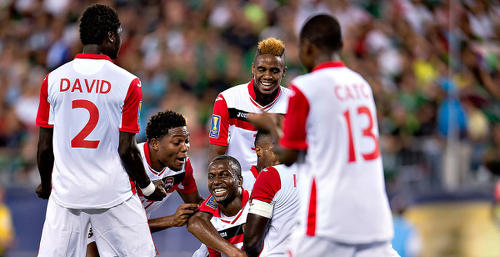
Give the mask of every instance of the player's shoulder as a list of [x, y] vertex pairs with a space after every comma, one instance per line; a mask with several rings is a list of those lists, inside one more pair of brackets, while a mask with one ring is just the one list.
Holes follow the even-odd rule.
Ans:
[[50, 79], [66, 75], [71, 68], [72, 68], [72, 63], [75, 61], [73, 60], [69, 61], [55, 69], [48, 74], [47, 74], [46, 78]]
[[108, 62], [106, 63], [110, 70], [112, 70], [114, 74], [113, 75], [118, 77], [126, 81], [130, 81], [130, 82], [136, 79], [138, 79], [138, 77], [125, 69], [117, 65], [112, 62]]
[[232, 98], [236, 96], [239, 96], [243, 94], [248, 94], [248, 88], [247, 90], [248, 83], [243, 83], [245, 84], [240, 84], [229, 88], [220, 93], [226, 100], [227, 102], [227, 99]]

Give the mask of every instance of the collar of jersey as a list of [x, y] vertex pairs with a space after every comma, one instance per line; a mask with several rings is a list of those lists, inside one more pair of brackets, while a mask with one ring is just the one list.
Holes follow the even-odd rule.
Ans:
[[157, 171], [150, 166], [152, 166], [150, 156], [148, 144], [148, 142], [146, 141], [143, 146], [144, 148], [144, 153], [146, 160], [148, 164], [148, 169], [154, 174], [158, 176], [162, 175], [166, 169], [168, 167], [164, 167], [161, 171]]
[[325, 62], [318, 65], [311, 71], [313, 72], [321, 69], [328, 68], [336, 68], [345, 67], [344, 63], [341, 61], [331, 61], [329, 62]]
[[[249, 192], [243, 188], [242, 197], [242, 204], [240, 209], [238, 213], [234, 216], [232, 217], [236, 217], [231, 221], [232, 220], [227, 220], [221, 219], [222, 222], [234, 224], [236, 222], [243, 212], [245, 205], [246, 205], [249, 198]], [[218, 205], [217, 204], [217, 209], [215, 213], [214, 214], [215, 217], [221, 217], [221, 213]]]
[[250, 170], [254, 177], [257, 179], [257, 178], [259, 174], [259, 173], [255, 165], [253, 165]]
[[250, 97], [251, 102], [257, 107], [260, 109], [265, 110], [269, 109], [274, 103], [276, 103], [278, 98], [279, 98], [281, 91], [281, 85], [278, 86], [278, 92], [275, 98], [272, 102], [265, 106], [260, 105], [256, 100], [256, 94], [253, 86], [255, 82], [254, 83], [254, 79], [252, 79], [248, 84], [248, 90]]
[[109, 61], [113, 61], [106, 55], [100, 54], [89, 54], [81, 53], [76, 55], [75, 58], [82, 59], [104, 59]]

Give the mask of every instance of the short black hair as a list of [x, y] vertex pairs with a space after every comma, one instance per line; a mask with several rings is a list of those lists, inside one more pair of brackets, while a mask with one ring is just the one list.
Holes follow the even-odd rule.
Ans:
[[341, 28], [336, 18], [330, 15], [326, 14], [320, 14], [312, 17], [308, 19], [302, 28], [300, 34], [300, 41], [306, 39], [319, 48], [323, 50], [334, 52], [340, 51], [343, 46]]
[[150, 118], [146, 127], [146, 136], [148, 141], [154, 138], [158, 139], [168, 134], [169, 129], [174, 128], [186, 126], [186, 121], [184, 117], [180, 114], [173, 111], [168, 110], [164, 112], [159, 112]]
[[270, 139], [272, 143], [272, 138], [270, 132], [269, 132], [265, 130], [258, 130], [258, 131], [255, 138], [254, 145], [256, 146], [260, 144], [260, 142], [264, 140], [265, 139]]
[[94, 44], [101, 45], [106, 37], [108, 32], [116, 33], [121, 24], [120, 23], [117, 12], [112, 8], [108, 6], [100, 4], [95, 4], [88, 7], [83, 13], [80, 19], [80, 39], [83, 45]]
[[241, 172], [241, 166], [237, 159], [234, 158], [234, 157], [227, 155], [220, 155], [216, 157], [210, 162], [209, 167], [212, 166], [215, 162], [220, 161], [229, 161], [229, 166], [230, 166], [232, 170], [236, 172], [236, 175], [241, 178], [242, 177]]

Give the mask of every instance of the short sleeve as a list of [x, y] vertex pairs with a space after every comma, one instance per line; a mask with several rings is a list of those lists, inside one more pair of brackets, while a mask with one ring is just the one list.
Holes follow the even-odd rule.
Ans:
[[277, 170], [272, 167], [268, 167], [260, 172], [259, 176], [258, 176], [253, 188], [252, 192], [251, 199], [255, 199], [263, 201], [269, 203], [271, 203], [273, 199], [276, 194], [281, 188], [281, 181], [280, 176]]
[[142, 98], [142, 90], [140, 80], [136, 77], [131, 83], [129, 87], [122, 111], [122, 120], [120, 128], [120, 131], [134, 133], [138, 133], [140, 130], [139, 123], [138, 123], [141, 104]]
[[48, 101], [48, 74], [44, 79], [41, 86], [40, 93], [40, 98], [38, 110], [36, 120], [36, 125], [40, 127], [51, 128], [53, 127], [53, 125], [49, 123], [50, 104]]
[[306, 123], [309, 111], [309, 103], [307, 99], [304, 95], [296, 86], [292, 85], [291, 90], [292, 90], [292, 94], [289, 100], [287, 112], [284, 118], [283, 132], [283, 136], [280, 141], [280, 145], [287, 149], [300, 150], [304, 150], [308, 148], [306, 140]]
[[223, 146], [228, 146], [229, 117], [228, 107], [226, 101], [222, 95], [223, 94], [219, 94], [216, 99], [214, 104], [213, 113], [211, 119], [209, 131], [209, 143], [211, 144]]
[[205, 200], [198, 208], [199, 211], [204, 212], [217, 216], [216, 214], [218, 213], [218, 206], [214, 196], [213, 196], [210, 194]]
[[177, 190], [179, 193], [188, 194], [194, 193], [197, 189], [197, 186], [193, 176], [193, 169], [191, 165], [190, 160], [189, 158], [186, 158], [185, 169], [184, 167], [185, 172], [185, 176], [183, 181], [181, 182], [182, 186], [182, 188], [178, 188]]

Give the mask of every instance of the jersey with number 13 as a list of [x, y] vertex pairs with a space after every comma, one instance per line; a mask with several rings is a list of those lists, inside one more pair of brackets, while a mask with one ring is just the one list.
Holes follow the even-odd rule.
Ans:
[[119, 131], [134, 133], [139, 133], [138, 116], [142, 94], [140, 82], [137, 77], [116, 65], [106, 55], [78, 54], [74, 60], [63, 65], [46, 76], [41, 86], [40, 101], [36, 122], [39, 127], [53, 128], [53, 150], [55, 159], [52, 175], [52, 191], [51, 196], [59, 204], [68, 208], [110, 208], [128, 199], [135, 191], [134, 186], [123, 167], [118, 153], [119, 137]]

